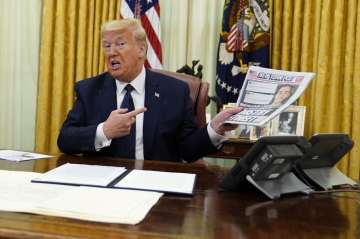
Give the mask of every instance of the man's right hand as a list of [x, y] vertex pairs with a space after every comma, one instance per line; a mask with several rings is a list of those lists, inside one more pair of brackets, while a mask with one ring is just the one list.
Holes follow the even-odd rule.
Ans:
[[137, 115], [146, 111], [146, 107], [141, 107], [129, 112], [128, 111], [127, 109], [119, 109], [112, 111], [106, 121], [104, 122], [103, 127], [103, 131], [107, 139], [112, 139], [121, 137], [130, 134], [130, 130], [133, 123], [135, 123], [136, 119], [136, 115]]

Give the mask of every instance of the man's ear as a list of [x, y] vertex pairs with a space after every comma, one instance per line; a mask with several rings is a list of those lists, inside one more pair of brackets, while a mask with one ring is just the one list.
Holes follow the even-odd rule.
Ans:
[[138, 49], [139, 55], [140, 58], [145, 58], [146, 56], [146, 48], [145, 44], [140, 44], [139, 47], [139, 51]]

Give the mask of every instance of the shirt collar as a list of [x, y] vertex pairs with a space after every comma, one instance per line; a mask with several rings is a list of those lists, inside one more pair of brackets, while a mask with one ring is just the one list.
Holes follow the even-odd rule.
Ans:
[[121, 93], [124, 89], [127, 84], [131, 84], [134, 88], [135, 91], [139, 94], [143, 94], [145, 89], [145, 83], [146, 71], [144, 65], [139, 75], [133, 80], [129, 83], [120, 81], [115, 79], [117, 91], [119, 93]]

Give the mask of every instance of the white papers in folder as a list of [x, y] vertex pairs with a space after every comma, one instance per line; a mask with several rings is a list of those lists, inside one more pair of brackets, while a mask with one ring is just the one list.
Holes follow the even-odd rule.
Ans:
[[155, 191], [186, 194], [192, 194], [194, 186], [196, 175], [187, 173], [164, 172], [147, 170], [133, 170], [119, 182], [113, 187], [115, 187], [131, 189], [135, 189]]
[[103, 166], [95, 165], [75, 164], [67, 163], [62, 165], [39, 176], [32, 180], [34, 182], [57, 183], [61, 184], [80, 185], [99, 186], [106, 187], [114, 180], [126, 171], [125, 167]]

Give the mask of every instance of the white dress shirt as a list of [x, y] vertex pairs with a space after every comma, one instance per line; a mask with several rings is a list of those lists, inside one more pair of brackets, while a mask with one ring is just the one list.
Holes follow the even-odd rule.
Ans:
[[[145, 99], [145, 82], [146, 72], [143, 66], [141, 73], [133, 80], [129, 83], [135, 88], [131, 93], [135, 108], [144, 107]], [[136, 136], [135, 155], [135, 159], [144, 160], [143, 143], [143, 126], [144, 114], [142, 113], [136, 116]], [[102, 148], [110, 146], [111, 142], [111, 139], [107, 139], [105, 135], [103, 129], [104, 121], [97, 126], [94, 145], [96, 150], [98, 151]], [[125, 87], [128, 83], [116, 80], [117, 109], [120, 107], [126, 92]], [[208, 123], [207, 130], [211, 141], [215, 147], [220, 147], [225, 140], [224, 136], [217, 134], [211, 127]]]

